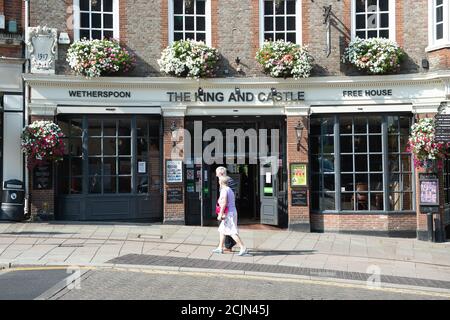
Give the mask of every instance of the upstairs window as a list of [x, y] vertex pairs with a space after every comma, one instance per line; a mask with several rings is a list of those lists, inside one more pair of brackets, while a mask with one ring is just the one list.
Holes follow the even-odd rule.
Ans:
[[362, 39], [377, 38], [377, 37], [390, 39], [395, 41], [395, 0], [352, 0], [352, 38], [358, 37]]
[[260, 19], [261, 38], [260, 41], [262, 46], [264, 41], [273, 41], [282, 40], [294, 43], [301, 44], [301, 0], [293, 0], [275, 1], [261, 0], [260, 5], [262, 9]]
[[437, 49], [440, 47], [446, 47], [450, 46], [450, 25], [449, 21], [450, 17], [450, 0], [429, 0], [429, 46], [428, 50], [432, 50]]
[[74, 36], [76, 41], [83, 38], [92, 39], [97, 39], [112, 38], [119, 39], [119, 11], [118, 0], [74, 0]]
[[169, 13], [169, 42], [188, 39], [205, 42], [207, 45], [211, 45], [211, 41], [210, 0], [170, 0]]

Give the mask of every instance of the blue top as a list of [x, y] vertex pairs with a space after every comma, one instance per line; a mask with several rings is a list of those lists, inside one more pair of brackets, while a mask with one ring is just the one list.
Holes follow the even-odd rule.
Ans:
[[235, 196], [233, 190], [229, 187], [222, 187], [220, 190], [220, 196], [219, 200], [223, 199], [225, 197], [225, 193], [227, 197], [227, 203], [228, 211], [231, 212], [236, 212], [235, 200]]

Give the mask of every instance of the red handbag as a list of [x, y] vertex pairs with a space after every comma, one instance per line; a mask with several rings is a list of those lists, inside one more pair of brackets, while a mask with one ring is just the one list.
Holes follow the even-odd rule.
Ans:
[[[221, 208], [218, 202], [216, 204], [216, 211], [215, 211], [218, 216], [221, 211]], [[228, 206], [226, 206], [224, 210], [224, 214], [225, 216], [228, 212]]]

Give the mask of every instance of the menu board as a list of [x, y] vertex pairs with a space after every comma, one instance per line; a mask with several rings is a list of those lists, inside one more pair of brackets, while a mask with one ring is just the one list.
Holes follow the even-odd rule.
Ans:
[[183, 192], [181, 187], [179, 188], [171, 188], [167, 189], [167, 203], [183, 203]]
[[294, 206], [307, 206], [307, 191], [306, 189], [304, 190], [291, 190], [291, 205]]
[[166, 160], [166, 182], [169, 183], [182, 183], [183, 181], [183, 171], [182, 160]]
[[48, 164], [42, 164], [38, 166], [35, 167], [33, 171], [33, 189], [38, 190], [48, 190], [52, 189], [52, 167], [51, 163], [46, 163]]
[[436, 174], [421, 174], [419, 175], [420, 195], [420, 206], [439, 206], [439, 180]]

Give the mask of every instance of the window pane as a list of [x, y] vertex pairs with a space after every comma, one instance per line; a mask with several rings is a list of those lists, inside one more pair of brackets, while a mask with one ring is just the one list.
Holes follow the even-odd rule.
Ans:
[[323, 136], [321, 137], [323, 146], [322, 147], [322, 153], [330, 154], [334, 153], [334, 137], [332, 136]]
[[76, 119], [78, 120], [73, 120], [71, 121], [70, 134], [73, 137], [81, 137], [82, 135], [82, 120], [80, 120]]
[[286, 14], [295, 14], [295, 0], [289, 0], [287, 1], [286, 2]]
[[95, 14], [97, 13], [93, 14], [92, 15], [92, 28], [100, 28], [102, 27], [101, 22], [101, 14]]
[[185, 36], [186, 41], [188, 39], [194, 40], [195, 38], [195, 37], [194, 33], [186, 33]]
[[82, 139], [80, 138], [71, 138], [70, 141], [70, 154], [73, 156], [82, 156]]
[[205, 18], [203, 17], [197, 17], [197, 26], [196, 30], [199, 31], [203, 31], [207, 30], [205, 28]]
[[90, 39], [90, 31], [85, 29], [80, 29], [80, 38], [83, 39], [83, 38]]
[[367, 36], [369, 38], [374, 38], [378, 37], [377, 31], [368, 31]]
[[264, 1], [264, 14], [267, 15], [273, 15], [273, 1]]
[[89, 175], [102, 175], [102, 159], [100, 158], [89, 158]]
[[334, 119], [330, 118], [326, 118], [322, 119], [322, 133], [325, 134], [333, 134], [334, 132]]
[[368, 175], [366, 174], [356, 174], [355, 177], [355, 182], [357, 191], [368, 191]]
[[285, 29], [285, 24], [284, 19], [286, 18], [282, 17], [276, 17], [276, 31], [284, 31]]
[[101, 8], [102, 0], [93, 1], [91, 0], [91, 7], [92, 11], [101, 11]]
[[329, 210], [335, 210], [335, 197], [334, 193], [330, 193], [332, 194], [323, 194], [321, 198], [320, 199], [320, 210], [324, 210], [322, 211]]
[[294, 33], [288, 33], [287, 32], [286, 41], [294, 43], [296, 43], [296, 34]]
[[89, 138], [88, 149], [89, 155], [100, 155], [102, 154], [101, 145], [101, 138]]
[[109, 176], [105, 177], [103, 177], [103, 188], [104, 188], [103, 192], [106, 193], [115, 193], [117, 192], [116, 187], [116, 177], [114, 176], [111, 177]]
[[92, 35], [91, 34], [92, 39], [98, 39], [98, 40], [102, 39], [102, 32], [99, 30], [93, 30], [91, 31]]
[[340, 191], [354, 191], [353, 176], [353, 174], [341, 174], [341, 187], [344, 188]]
[[206, 40], [206, 34], [204, 33], [196, 33], [196, 39], [197, 41], [201, 41], [205, 42]]
[[389, 0], [379, 0], [379, 10], [382, 11], [388, 11], [389, 9]]
[[295, 30], [295, 17], [287, 17], [287, 30]]
[[185, 1], [185, 14], [194, 14], [194, 1], [188, 1], [190, 2]]
[[365, 16], [364, 14], [358, 14], [360, 15], [356, 15], [356, 29], [365, 29], [366, 25], [366, 21]]
[[369, 132], [372, 133], [381, 133], [382, 118], [380, 117], [369, 117], [368, 121], [369, 123]]
[[411, 174], [404, 174], [402, 175], [403, 179], [403, 191], [412, 191], [412, 179]]
[[370, 187], [371, 191], [383, 191], [383, 175], [381, 174], [371, 174], [370, 177]]
[[401, 188], [402, 187], [400, 183], [400, 175], [398, 174], [390, 174], [389, 179], [389, 185], [390, 191], [400, 192], [402, 191]]
[[131, 136], [131, 124], [130, 120], [119, 120], [119, 124], [118, 133], [119, 136]]
[[365, 39], [366, 37], [366, 32], [364, 31], [357, 31], [356, 34], [356, 36], [362, 39]]
[[365, 0], [356, 0], [356, 12], [365, 12]]
[[353, 121], [352, 117], [341, 117], [340, 120], [340, 133], [343, 134], [351, 134], [352, 132], [352, 121]]
[[264, 30], [267, 31], [273, 31], [273, 18], [271, 17], [265, 17], [264, 20]]
[[363, 153], [367, 152], [367, 136], [356, 136], [354, 137], [355, 151], [357, 153]]
[[388, 40], [389, 36], [389, 30], [380, 30], [379, 35], [380, 38], [387, 38]]
[[340, 139], [340, 148], [341, 153], [352, 153], [353, 150], [352, 145], [352, 136], [341, 136]]
[[405, 172], [411, 172], [411, 156], [406, 155], [402, 155], [401, 158], [402, 171]]
[[189, 16], [185, 17], [185, 30], [189, 30], [190, 31], [194, 30], [194, 17], [190, 17]]
[[403, 206], [402, 210], [413, 210], [413, 200], [412, 193], [410, 192], [403, 194]]
[[351, 155], [345, 155], [341, 156], [341, 172], [353, 172], [353, 156]]
[[118, 192], [121, 193], [131, 193], [131, 177], [119, 177], [119, 188]]
[[319, 159], [323, 159], [322, 162], [322, 168], [323, 172], [334, 172], [334, 157], [332, 156], [324, 156]]
[[331, 174], [327, 174], [325, 175], [324, 176], [324, 191], [334, 191], [335, 189], [335, 176], [334, 174], [330, 175]]
[[370, 197], [371, 203], [370, 211], [371, 210], [384, 210], [384, 200], [383, 193], [371, 193]]
[[144, 120], [139, 120], [139, 118], [136, 122], [136, 128], [137, 136], [140, 137], [146, 137], [148, 133], [148, 121]]
[[103, 140], [103, 154], [106, 155], [116, 155], [116, 139], [114, 138], [106, 138], [104, 139]]
[[266, 41], [270, 41], [274, 40], [274, 36], [273, 33], [265, 33], [264, 36], [264, 40]]
[[389, 135], [388, 140], [388, 152], [399, 152], [398, 139], [400, 138], [396, 135]]
[[205, 1], [203, 0], [199, 0], [201, 1], [197, 1], [197, 14], [205, 14]]
[[90, 0], [80, 0], [80, 10], [83, 11], [89, 11], [89, 4]]
[[88, 122], [88, 129], [89, 137], [100, 136], [101, 136], [101, 121], [99, 120], [93, 120], [91, 118]]
[[116, 121], [114, 120], [105, 120], [103, 123], [104, 130], [103, 133], [104, 136], [116, 136]]
[[113, 36], [113, 31], [103, 31], [103, 37], [107, 39], [111, 39], [115, 36]]
[[113, 0], [103, 0], [103, 11], [106, 12], [112, 12], [113, 10]]
[[127, 138], [121, 138], [119, 139], [118, 140], [118, 154], [121, 155], [131, 155], [131, 139]]
[[174, 13], [177, 14], [183, 14], [183, 1], [185, 0], [174, 0]]
[[357, 155], [356, 154], [355, 159], [356, 172], [366, 172], [368, 171], [367, 156], [368, 155]]
[[389, 27], [389, 14], [387, 13], [382, 13], [384, 14], [380, 14], [380, 26], [381, 28], [385, 28]]
[[436, 25], [436, 39], [442, 39], [443, 37], [443, 24], [440, 24]]
[[368, 206], [368, 202], [369, 194], [367, 193], [356, 193], [356, 210], [369, 210]]
[[102, 180], [101, 176], [94, 176], [89, 178], [89, 193], [96, 194], [97, 194], [101, 193], [102, 181]]
[[284, 14], [285, 12], [285, 1], [280, 1], [279, 5], [278, 6], [276, 2], [275, 5], [275, 10], [276, 14]]
[[370, 158], [370, 171], [373, 172], [379, 172], [383, 171], [382, 167], [383, 169], [382, 155], [371, 155]]
[[89, 28], [90, 26], [89, 13], [81, 13], [80, 26], [82, 28]]
[[83, 163], [81, 158], [71, 158], [71, 175], [74, 176], [81, 176], [82, 174], [82, 170], [83, 166], [82, 163]]
[[281, 40], [286, 40], [285, 37], [285, 33], [276, 33], [275, 35], [275, 39], [276, 41]]
[[354, 132], [357, 133], [367, 133], [367, 118], [363, 117], [355, 117], [354, 122]]
[[354, 209], [354, 194], [352, 193], [342, 193], [341, 196], [342, 201], [341, 202], [341, 209], [344, 210], [349, 210], [353, 211]]
[[131, 159], [129, 158], [119, 158], [119, 175], [130, 175], [131, 173]]
[[174, 41], [176, 41], [184, 39], [183, 37], [183, 33], [174, 33]]
[[380, 134], [380, 136], [376, 135], [377, 136], [370, 136], [369, 139], [369, 148], [370, 152], [382, 152], [382, 138]]
[[137, 193], [148, 193], [148, 176], [139, 176], [137, 182]]
[[104, 175], [115, 175], [117, 174], [116, 169], [116, 158], [104, 158], [103, 171], [104, 169]]
[[390, 172], [398, 172], [400, 167], [399, 166], [399, 156], [397, 155], [389, 155], [389, 168]]
[[78, 194], [82, 193], [82, 178], [77, 177], [71, 179], [70, 192], [72, 194]]
[[442, 22], [443, 20], [443, 6], [441, 6], [436, 8], [436, 22]]
[[113, 28], [113, 15], [111, 14], [105, 14], [103, 17], [104, 21], [103, 26], [105, 28]]

